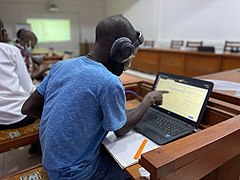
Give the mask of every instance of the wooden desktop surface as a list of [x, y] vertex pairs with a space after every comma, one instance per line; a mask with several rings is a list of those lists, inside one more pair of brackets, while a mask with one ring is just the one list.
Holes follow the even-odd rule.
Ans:
[[[212, 99], [209, 100], [212, 101], [216, 101], [214, 102], [221, 100], [223, 102], [219, 103], [219, 104], [230, 107], [230, 108], [234, 109], [239, 112], [240, 112], [240, 88], [238, 91], [234, 90], [213, 90], [212, 97], [215, 98], [217, 98], [214, 100]], [[210, 74], [208, 75], [198, 76], [195, 78], [203, 79], [216, 80], [220, 80], [229, 82], [240, 83], [240, 68], [238, 68], [236, 69], [230, 70], [216, 73]], [[216, 99], [218, 99], [220, 100], [216, 100]]]
[[120, 77], [120, 79], [123, 85], [126, 85], [136, 83], [142, 82], [144, 80], [142, 78], [135, 76], [125, 73], [123, 73]]

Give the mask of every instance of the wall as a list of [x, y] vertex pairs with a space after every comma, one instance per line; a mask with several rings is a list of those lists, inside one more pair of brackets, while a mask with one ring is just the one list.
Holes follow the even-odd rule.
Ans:
[[48, 12], [46, 8], [46, 3], [53, 0], [1, 0], [0, 12], [0, 16], [4, 23], [8, 31], [11, 38], [15, 38], [15, 32], [14, 25], [18, 22], [24, 23], [28, 17], [47, 17], [51, 18], [58, 17], [71, 19], [72, 33], [72, 41], [65, 43], [42, 43], [38, 46], [45, 47], [55, 47], [55, 49], [62, 51], [67, 50], [74, 51], [77, 56], [79, 52], [79, 42], [90, 41], [94, 41], [94, 30], [97, 23], [103, 17], [115, 14], [122, 14], [130, 20], [136, 29], [140, 30], [144, 33], [145, 39], [151, 39], [156, 40], [156, 45], [169, 47], [171, 39], [198, 40], [203, 40], [205, 45], [215, 45], [218, 49], [222, 48], [225, 40], [240, 40], [239, 31], [240, 33], [240, 1], [238, 0], [180, 0], [120, 0], [67, 0], [54, 0], [55, 4], [60, 8], [60, 12]]
[[127, 1], [107, 0], [106, 7], [107, 14], [110, 15], [117, 11], [128, 17], [137, 28], [142, 30], [145, 36], [145, 39], [156, 39], [158, 45], [169, 47], [171, 39], [196, 40], [203, 40], [205, 45], [215, 45], [220, 51], [222, 48], [225, 40], [240, 40], [240, 0], [234, 0], [192, 0], [136, 0], [130, 7]]
[[[15, 23], [26, 23], [26, 18], [69, 18], [71, 21], [71, 42], [51, 43], [38, 43], [38, 46], [47, 48], [54, 47], [58, 51], [74, 51], [75, 55], [79, 55], [79, 42], [90, 41], [94, 41], [94, 33], [95, 27], [98, 21], [105, 16], [105, 0], [93, 0], [89, 1], [83, 0], [67, 0], [69, 1], [59, 0], [55, 1], [60, 10], [59, 12], [49, 12], [46, 7], [46, 2], [48, 1], [40, 0], [1, 0], [0, 13], [0, 17], [4, 23], [7, 30], [10, 38], [16, 38], [15, 27]], [[56, 28], [56, 34], [57, 32], [57, 26]]]
[[159, 19], [161, 15], [158, 11], [159, 4], [159, 0], [120, 0], [122, 1], [114, 0], [106, 0], [106, 14], [107, 16], [115, 14], [122, 14], [129, 19], [136, 29], [140, 30], [143, 32], [145, 39], [149, 39], [156, 40], [158, 37], [159, 32], [158, 29]]

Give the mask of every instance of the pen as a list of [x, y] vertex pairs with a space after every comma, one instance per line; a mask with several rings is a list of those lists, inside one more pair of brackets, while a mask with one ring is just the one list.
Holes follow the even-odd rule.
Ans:
[[147, 139], [144, 139], [141, 144], [136, 153], [134, 157], [135, 160], [137, 160], [141, 154], [147, 142]]

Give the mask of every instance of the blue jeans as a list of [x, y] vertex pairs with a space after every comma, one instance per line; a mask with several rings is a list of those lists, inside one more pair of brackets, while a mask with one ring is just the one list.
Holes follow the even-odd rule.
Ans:
[[91, 178], [93, 180], [123, 180], [130, 179], [130, 176], [122, 169], [121, 168], [111, 156], [107, 151], [103, 145], [102, 144], [101, 150], [101, 154], [100, 152], [101, 157], [98, 168], [96, 172]]
[[100, 154], [100, 159], [99, 164], [95, 173], [95, 174], [90, 177], [86, 174], [86, 178], [80, 178], [78, 174], [78, 171], [68, 172], [48, 171], [49, 179], [54, 180], [86, 180], [84, 179], [93, 180], [122, 180], [131, 179], [129, 175], [122, 169], [121, 168], [111, 156], [107, 151], [103, 145], [101, 145]]

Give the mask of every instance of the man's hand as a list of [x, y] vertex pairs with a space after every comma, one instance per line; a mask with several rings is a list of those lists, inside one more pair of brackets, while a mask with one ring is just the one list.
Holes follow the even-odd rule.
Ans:
[[163, 94], [168, 93], [170, 93], [167, 91], [151, 91], [146, 95], [141, 103], [138, 107], [133, 110], [129, 111], [127, 111], [127, 123], [120, 129], [114, 132], [118, 136], [122, 136], [131, 130], [140, 120], [149, 107], [154, 104], [157, 105], [161, 105], [163, 100]]
[[163, 100], [163, 94], [168, 93], [170, 92], [167, 91], [152, 91], [150, 92], [144, 97], [143, 102], [145, 105], [149, 107], [154, 104], [155, 105], [161, 105]]

